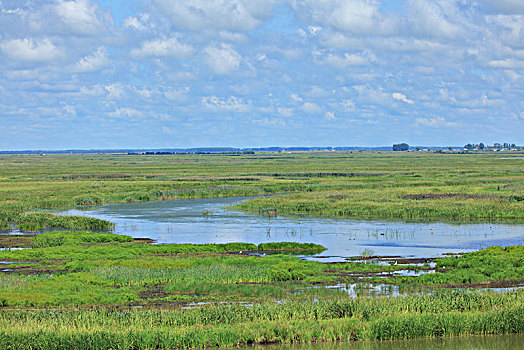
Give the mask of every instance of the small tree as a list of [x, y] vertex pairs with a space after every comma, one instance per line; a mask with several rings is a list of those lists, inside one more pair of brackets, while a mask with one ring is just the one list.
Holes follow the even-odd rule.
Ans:
[[409, 149], [409, 145], [406, 143], [401, 143], [399, 144], [394, 144], [392, 148], [393, 148], [393, 151], [407, 151]]

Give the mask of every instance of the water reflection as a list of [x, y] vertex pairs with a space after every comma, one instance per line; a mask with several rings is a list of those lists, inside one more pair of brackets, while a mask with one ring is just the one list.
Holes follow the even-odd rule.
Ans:
[[511, 334], [507, 335], [494, 335], [472, 336], [447, 337], [409, 340], [381, 341], [361, 341], [346, 343], [321, 343], [305, 344], [277, 345], [246, 347], [243, 349], [264, 350], [365, 350], [393, 350], [414, 349], [437, 350], [449, 350], [453, 349], [468, 350], [520, 350], [524, 341], [524, 334]]
[[507, 245], [524, 244], [524, 224], [491, 223], [487, 222], [462, 224], [433, 222], [427, 223], [321, 219], [305, 217], [299, 218], [274, 217], [270, 218], [227, 209], [247, 198], [227, 198], [177, 200], [158, 202], [117, 204], [83, 210], [76, 209], [66, 211], [61, 214], [93, 216], [111, 221], [116, 224], [115, 232], [136, 237], [148, 237], [156, 240], [160, 243], [213, 243], [244, 242], [257, 243], [280, 241], [310, 242], [324, 245], [329, 249], [320, 256], [335, 261], [342, 261], [344, 257], [360, 255], [364, 250], [377, 255], [399, 255], [405, 257], [429, 257], [438, 256], [445, 252], [464, 252], [476, 250], [492, 245]]

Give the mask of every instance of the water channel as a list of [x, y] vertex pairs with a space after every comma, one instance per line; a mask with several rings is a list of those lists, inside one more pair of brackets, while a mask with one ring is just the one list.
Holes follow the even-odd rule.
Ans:
[[524, 343], [524, 334], [510, 334], [506, 335], [487, 335], [465, 336], [434, 338], [406, 340], [382, 341], [362, 341], [347, 343], [323, 343], [261, 346], [255, 347], [247, 347], [244, 349], [261, 350], [393, 350], [414, 349], [439, 350], [521, 350]]
[[231, 209], [231, 207], [250, 198], [242, 197], [224, 198], [173, 200], [153, 202], [117, 204], [85, 209], [71, 209], [59, 213], [65, 215], [85, 215], [110, 221], [115, 224], [114, 232], [135, 237], [146, 237], [156, 240], [159, 244], [172, 243], [216, 243], [239, 242], [255, 243], [287, 241], [317, 243], [329, 248], [317, 257], [325, 261], [342, 261], [345, 257], [358, 256], [364, 252], [368, 254], [409, 257], [435, 257], [447, 253], [468, 252], [494, 245], [502, 246], [524, 244], [524, 222], [516, 223], [487, 222], [463, 223], [341, 220], [305, 217], [295, 218], [280, 216], [270, 218]]

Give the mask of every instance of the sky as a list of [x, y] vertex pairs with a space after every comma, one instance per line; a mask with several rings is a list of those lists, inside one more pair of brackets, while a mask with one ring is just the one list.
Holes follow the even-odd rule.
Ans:
[[524, 146], [524, 0], [113, 0], [0, 0], [0, 150], [227, 147], [304, 146], [385, 146], [401, 142], [413, 145], [440, 146], [459, 146], [469, 143], [509, 142]]

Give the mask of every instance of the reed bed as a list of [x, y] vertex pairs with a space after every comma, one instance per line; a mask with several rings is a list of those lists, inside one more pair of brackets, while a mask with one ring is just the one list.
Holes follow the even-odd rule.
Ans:
[[[97, 310], [11, 310], [0, 313], [0, 347], [8, 349], [16, 344], [18, 348], [73, 348], [87, 349], [102, 348], [128, 349], [175, 348], [188, 348], [265, 343], [296, 343], [307, 342], [374, 339], [407, 339], [419, 337], [438, 337], [455, 335], [516, 333], [524, 331], [524, 320], [523, 293], [512, 292], [503, 294], [485, 293], [448, 293], [427, 297], [360, 299], [345, 301], [308, 302], [275, 304], [271, 303], [248, 306], [234, 305], [212, 305], [190, 310], [179, 310], [122, 311], [111, 308], [104, 308]], [[475, 294], [474, 298], [470, 298], [469, 294]]]

